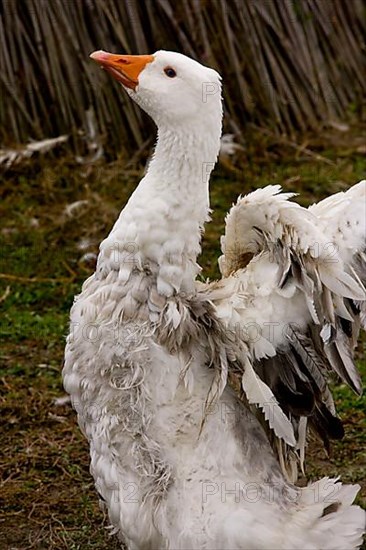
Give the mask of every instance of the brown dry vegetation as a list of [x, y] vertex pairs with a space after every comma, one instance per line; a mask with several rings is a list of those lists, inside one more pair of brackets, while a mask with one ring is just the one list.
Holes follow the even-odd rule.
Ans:
[[119, 0], [76, 0], [68, 2], [60, 0], [1, 0], [0, 5], [0, 139], [8, 143], [72, 133], [75, 139], [79, 130], [87, 127], [87, 109], [94, 108], [97, 134], [109, 137], [108, 146], [110, 150], [134, 151], [142, 145], [149, 133], [146, 119], [136, 107], [123, 96], [117, 83], [111, 83], [89, 59], [89, 54], [97, 49], [130, 54], [152, 53], [160, 49], [179, 51], [219, 70], [225, 82], [226, 116], [227, 129], [240, 135], [248, 121], [273, 130], [292, 133], [297, 129], [317, 128], [320, 123], [345, 117], [349, 110], [359, 112], [366, 89], [364, 65], [366, 22], [363, 0]]
[[[141, 166], [131, 165], [126, 169], [126, 160], [122, 158], [110, 164], [77, 165], [69, 153], [58, 157], [33, 160], [1, 175], [2, 254], [0, 272], [0, 299], [3, 345], [0, 357], [1, 424], [0, 457], [1, 480], [0, 547], [8, 550], [45, 549], [118, 549], [117, 541], [109, 536], [88, 469], [88, 448], [76, 425], [75, 416], [69, 405], [57, 406], [53, 399], [64, 395], [60, 377], [68, 313], [74, 295], [94, 267], [83, 257], [86, 251], [96, 252], [99, 242], [111, 227], [118, 211], [123, 206], [141, 174]], [[366, 162], [362, 126], [343, 133], [339, 131], [310, 137], [295, 149], [261, 135], [249, 141], [246, 151], [231, 164], [220, 165], [212, 181], [213, 222], [207, 226], [202, 261], [205, 275], [217, 276], [218, 237], [222, 232], [224, 214], [237, 195], [270, 182], [280, 182], [288, 189], [300, 191], [303, 203], [307, 203], [355, 183], [365, 174]], [[345, 441], [334, 444], [332, 457], [327, 459], [317, 444], [311, 444], [307, 477], [340, 474], [345, 481], [364, 482], [366, 462], [363, 454], [366, 440], [362, 426], [366, 399], [356, 399], [344, 386], [335, 386], [337, 403], [346, 428]], [[359, 365], [366, 375], [364, 344], [358, 350]], [[86, 201], [67, 215], [69, 204], [79, 200]], [[305, 144], [313, 154], [303, 154]]]

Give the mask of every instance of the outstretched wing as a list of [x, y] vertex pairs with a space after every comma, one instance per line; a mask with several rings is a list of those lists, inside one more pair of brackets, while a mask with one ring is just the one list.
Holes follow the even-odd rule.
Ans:
[[[287, 446], [295, 446], [284, 422], [278, 411], [278, 407], [292, 424], [300, 457], [303, 461], [307, 424], [321, 437], [327, 449], [330, 439], [343, 437], [343, 427], [337, 417], [332, 396], [328, 386], [329, 373], [335, 373], [357, 393], [361, 394], [361, 381], [353, 360], [353, 348], [359, 325], [357, 319], [364, 309], [366, 301], [366, 291], [361, 279], [365, 278], [364, 268], [365, 254], [365, 221], [358, 203], [365, 192], [365, 181], [345, 193], [332, 197], [308, 210], [288, 200], [294, 195], [280, 192], [280, 186], [268, 186], [239, 199], [226, 218], [226, 231], [221, 242], [223, 254], [219, 260], [223, 280], [207, 286], [204, 290], [216, 307], [218, 316], [231, 332], [249, 347], [249, 363], [242, 374], [242, 386], [248, 402], [267, 410], [266, 418], [275, 435], [280, 457], [286, 454]], [[332, 211], [339, 212], [338, 223]]]

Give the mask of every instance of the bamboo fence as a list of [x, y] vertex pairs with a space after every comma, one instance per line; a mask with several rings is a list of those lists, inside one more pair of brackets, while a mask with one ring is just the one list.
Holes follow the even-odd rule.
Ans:
[[365, 5], [362, 0], [6, 0], [0, 1], [0, 143], [7, 144], [51, 137], [67, 133], [76, 136], [86, 130], [88, 123], [86, 113], [93, 109], [99, 138], [113, 151], [124, 149], [128, 152], [142, 147], [151, 133], [151, 126], [113, 80], [106, 77], [88, 57], [91, 51], [98, 49], [121, 53], [151, 53], [159, 49], [169, 49], [181, 52], [217, 69], [223, 76], [227, 128], [240, 136], [249, 122], [286, 134], [318, 127], [330, 120], [345, 119], [350, 108], [361, 103], [366, 90], [365, 45], [366, 28]]

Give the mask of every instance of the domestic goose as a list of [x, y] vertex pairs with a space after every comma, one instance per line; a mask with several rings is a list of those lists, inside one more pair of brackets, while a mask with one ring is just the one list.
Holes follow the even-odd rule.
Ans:
[[[366, 181], [305, 210], [290, 200], [292, 196], [273, 184], [240, 198], [227, 217], [219, 263], [223, 279], [212, 283], [198, 282], [200, 243], [205, 222], [209, 221], [209, 178], [219, 153], [222, 122], [221, 82], [218, 73], [181, 54], [162, 50], [147, 56], [116, 55], [97, 50], [90, 57], [119, 81], [132, 99], [153, 118], [158, 128], [157, 144], [145, 174], [106, 239], [101, 243], [96, 272], [86, 281], [71, 310], [70, 332], [67, 339], [63, 380], [78, 415], [79, 424], [90, 444], [91, 470], [97, 490], [108, 511], [110, 523], [129, 550], [166, 549], [293, 549], [342, 550], [359, 548], [365, 525], [365, 511], [352, 503], [360, 487], [326, 477], [301, 489], [294, 484], [297, 462], [303, 468], [307, 429], [317, 432], [327, 446], [329, 438], [342, 436], [342, 429], [327, 382], [328, 373], [334, 371], [357, 392], [361, 391], [360, 379], [351, 356], [360, 321], [365, 324], [365, 211]], [[228, 378], [241, 381], [242, 396], [228, 385]]]

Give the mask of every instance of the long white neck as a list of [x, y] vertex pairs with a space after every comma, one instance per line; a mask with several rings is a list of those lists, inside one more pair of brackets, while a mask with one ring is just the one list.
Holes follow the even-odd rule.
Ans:
[[166, 296], [179, 292], [192, 293], [194, 286], [194, 280], [200, 269], [196, 262], [197, 257], [200, 252], [200, 242], [204, 224], [209, 218], [209, 179], [220, 149], [221, 119], [217, 118], [211, 124], [194, 126], [179, 131], [159, 127], [157, 144], [146, 174], [126, 205], [107, 239], [101, 244], [101, 253], [98, 263], [98, 269], [107, 273], [110, 269], [119, 270], [121, 280], [127, 280], [133, 268], [146, 269], [156, 274], [158, 292]]

